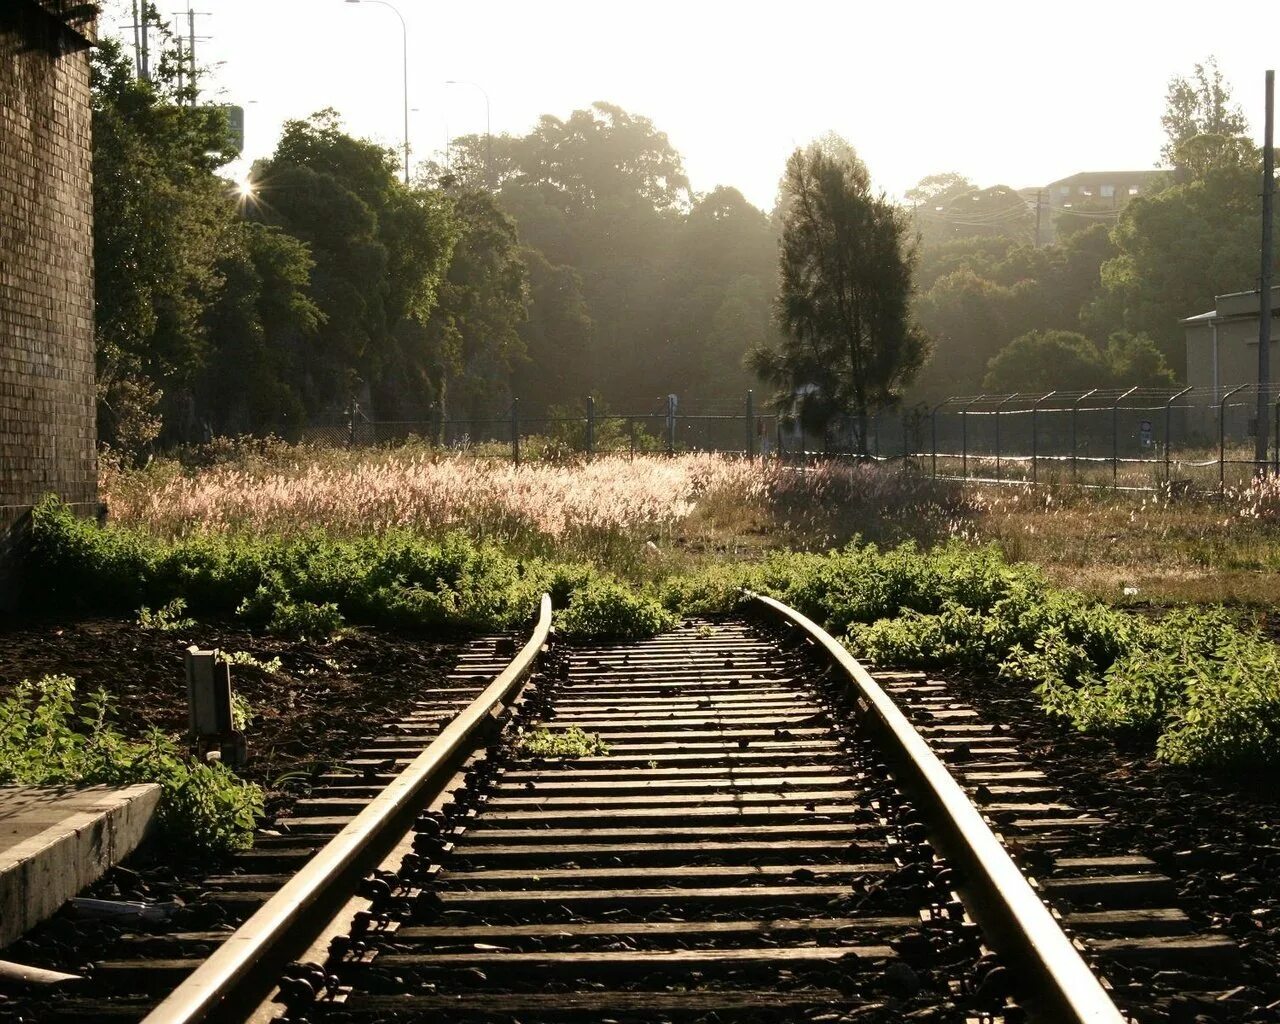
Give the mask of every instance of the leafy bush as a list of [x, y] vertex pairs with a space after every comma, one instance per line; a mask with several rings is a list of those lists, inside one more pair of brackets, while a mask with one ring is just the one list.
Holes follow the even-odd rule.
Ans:
[[201, 615], [238, 615], [271, 631], [329, 637], [347, 622], [375, 626], [491, 630], [523, 625], [541, 592], [549, 589], [560, 608], [569, 605], [565, 627], [574, 635], [645, 636], [669, 627], [675, 620], [653, 599], [636, 593], [587, 565], [512, 558], [493, 545], [475, 543], [458, 533], [434, 541], [407, 531], [388, 531], [377, 536], [338, 540], [318, 532], [291, 537], [206, 533], [165, 541], [136, 528], [104, 527], [80, 519], [55, 499], [45, 499], [33, 512], [28, 574], [35, 583], [30, 600], [47, 608], [116, 611], [180, 600]]
[[630, 639], [651, 636], [673, 627], [678, 617], [666, 610], [656, 599], [638, 594], [612, 580], [594, 578], [573, 592], [567, 608], [559, 615], [559, 627], [563, 634], [572, 638], [595, 638]]
[[263, 813], [263, 793], [257, 785], [245, 782], [221, 764], [197, 762], [186, 754], [169, 738], [156, 730], [142, 741], [128, 739], [114, 726], [115, 709], [111, 698], [101, 691], [86, 698], [81, 709], [76, 708], [74, 680], [67, 676], [47, 676], [36, 682], [22, 681], [0, 705], [0, 782], [30, 785], [159, 783], [163, 789], [158, 821], [165, 839], [173, 848], [189, 849], [195, 853], [222, 853], [249, 845], [256, 821]]

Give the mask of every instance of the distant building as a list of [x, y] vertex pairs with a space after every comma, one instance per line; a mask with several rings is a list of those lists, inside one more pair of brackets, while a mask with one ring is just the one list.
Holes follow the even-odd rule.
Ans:
[[1019, 194], [1033, 204], [1038, 204], [1040, 228], [1039, 245], [1056, 240], [1058, 218], [1066, 216], [1075, 216], [1107, 224], [1114, 223], [1120, 212], [1130, 200], [1166, 182], [1172, 171], [1153, 169], [1132, 171], [1085, 171], [1051, 182], [1043, 187], [1019, 189]]
[[[1215, 309], [1181, 320], [1186, 330], [1187, 384], [1211, 396], [1211, 400], [1204, 403], [1203, 423], [1188, 425], [1206, 434], [1217, 428], [1212, 409], [1225, 392], [1240, 385], [1257, 384], [1260, 293], [1258, 289], [1216, 296]], [[1273, 380], [1280, 380], [1280, 285], [1271, 292], [1272, 328], [1271, 361]], [[1246, 413], [1237, 409], [1232, 415], [1241, 423], [1227, 422], [1228, 432], [1242, 437], [1247, 430]]]

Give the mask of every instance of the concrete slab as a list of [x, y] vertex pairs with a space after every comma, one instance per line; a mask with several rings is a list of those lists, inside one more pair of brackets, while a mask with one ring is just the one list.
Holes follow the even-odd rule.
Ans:
[[161, 788], [153, 783], [124, 787], [32, 787], [0, 786], [0, 949], [57, 911], [61, 906], [136, 848], [155, 818]]

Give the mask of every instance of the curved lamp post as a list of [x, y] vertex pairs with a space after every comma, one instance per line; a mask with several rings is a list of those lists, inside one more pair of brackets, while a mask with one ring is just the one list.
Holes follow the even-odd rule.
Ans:
[[404, 181], [407, 186], [409, 182], [410, 171], [409, 158], [410, 151], [409, 138], [409, 108], [408, 85], [407, 40], [407, 26], [402, 15], [396, 7], [385, 0], [344, 0], [349, 4], [375, 4], [386, 7], [392, 10], [401, 21], [402, 30], [404, 133], [403, 149], [404, 165]]

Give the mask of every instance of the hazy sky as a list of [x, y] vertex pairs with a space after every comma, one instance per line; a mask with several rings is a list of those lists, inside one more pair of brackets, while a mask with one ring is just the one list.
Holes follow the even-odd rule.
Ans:
[[[926, 174], [955, 169], [980, 184], [1038, 185], [1081, 170], [1152, 167], [1163, 139], [1159, 122], [1167, 79], [1214, 53], [1260, 139], [1264, 69], [1280, 64], [1280, 5], [1271, 0], [1124, 0], [1044, 3], [827, 0], [693, 0], [653, 3], [565, 0], [392, 0], [408, 24], [411, 147], [420, 156], [443, 150], [447, 136], [485, 131], [485, 102], [479, 89], [442, 84], [449, 78], [480, 83], [491, 97], [492, 132], [524, 133], [542, 112], [561, 116], [601, 99], [651, 117], [683, 155], [695, 190], [733, 185], [768, 210], [788, 152], [830, 129], [857, 147], [878, 185], [896, 196]], [[245, 105], [247, 159], [270, 154], [283, 121], [332, 105], [354, 133], [399, 147], [403, 121], [400, 21], [386, 7], [333, 0], [195, 0], [200, 62], [214, 64], [210, 97]], [[157, 0], [162, 15], [187, 8], [187, 0]], [[118, 14], [128, 0], [108, 0]]]

